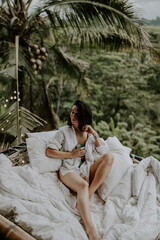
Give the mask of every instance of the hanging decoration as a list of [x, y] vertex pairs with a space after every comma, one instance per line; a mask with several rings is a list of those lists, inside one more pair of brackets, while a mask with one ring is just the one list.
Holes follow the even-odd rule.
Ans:
[[[1, 116], [0, 117], [0, 131], [5, 134], [9, 134], [15, 137], [15, 140], [13, 144], [20, 144], [22, 141], [22, 137], [26, 134], [24, 133], [32, 131], [35, 127], [42, 126], [47, 123], [45, 121], [25, 108], [19, 105], [20, 100], [19, 95], [20, 95], [19, 90], [19, 83], [18, 74], [19, 68], [18, 70], [19, 64], [19, 36], [15, 36], [15, 72], [16, 86], [16, 90], [14, 90], [13, 94], [10, 98], [11, 101], [15, 101], [9, 108], [9, 99], [7, 98], [5, 102], [4, 107], [7, 108], [6, 112]], [[41, 64], [41, 60], [40, 59], [36, 59], [36, 66]]]

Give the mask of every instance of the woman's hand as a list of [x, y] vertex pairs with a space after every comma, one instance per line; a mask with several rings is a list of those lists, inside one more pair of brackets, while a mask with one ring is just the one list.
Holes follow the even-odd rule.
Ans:
[[95, 146], [97, 147], [102, 145], [106, 145], [105, 144], [103, 140], [99, 138], [98, 133], [89, 125], [87, 125], [83, 127], [83, 131], [88, 132], [86, 133], [92, 134], [95, 140]]
[[84, 147], [80, 147], [82, 148], [74, 149], [72, 150], [71, 154], [71, 158], [75, 158], [80, 157], [80, 158], [84, 156], [86, 151]]
[[85, 125], [87, 126], [84, 126], [82, 130], [88, 133], [93, 135], [95, 137], [99, 136], [98, 135], [96, 131], [89, 125]]

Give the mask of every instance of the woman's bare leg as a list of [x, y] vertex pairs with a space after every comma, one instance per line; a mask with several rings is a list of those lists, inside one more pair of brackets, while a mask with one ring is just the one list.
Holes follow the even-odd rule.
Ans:
[[90, 168], [90, 181], [89, 194], [89, 198], [91, 198], [94, 193], [103, 182], [108, 175], [112, 167], [114, 159], [113, 155], [109, 153], [107, 153], [100, 157]]
[[98, 237], [92, 223], [90, 212], [89, 201], [89, 191], [88, 182], [86, 181], [82, 178], [76, 173], [70, 172], [72, 173], [68, 173], [65, 175], [63, 176], [59, 171], [60, 180], [68, 187], [72, 190], [77, 193], [77, 198], [78, 208], [87, 233], [89, 240], [98, 240]]

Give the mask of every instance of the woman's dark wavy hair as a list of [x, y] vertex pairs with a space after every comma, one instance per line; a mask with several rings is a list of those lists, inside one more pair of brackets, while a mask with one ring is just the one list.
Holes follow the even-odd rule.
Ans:
[[[92, 123], [92, 113], [89, 105], [82, 101], [78, 100], [76, 100], [73, 105], [73, 106], [76, 105], [78, 109], [78, 117], [77, 115], [78, 119], [79, 125], [78, 127], [80, 131], [84, 131], [81, 129], [86, 125], [91, 125]], [[70, 115], [69, 113], [68, 122], [68, 126], [72, 127], [71, 117], [70, 119]]]

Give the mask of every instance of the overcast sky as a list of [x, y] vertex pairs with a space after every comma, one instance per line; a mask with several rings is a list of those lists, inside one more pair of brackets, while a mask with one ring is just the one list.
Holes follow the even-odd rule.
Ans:
[[[133, 3], [134, 3], [134, 4], [136, 8], [136, 12], [137, 12], [139, 17], [143, 17], [149, 19], [155, 19], [158, 15], [160, 18], [160, 0], [128, 0]], [[35, 3], [39, 3], [45, 0], [33, 0], [33, 6], [34, 4]], [[0, 4], [1, 2], [3, 0], [0, 0]]]
[[149, 19], [155, 19], [158, 15], [160, 18], [160, 0], [129, 0], [130, 2], [134, 2], [135, 6], [136, 6], [138, 11], [138, 16], [139, 14], [141, 18], [142, 17]]
[[[134, 3], [136, 7], [136, 12], [138, 12], [138, 16], [141, 17], [143, 17], [149, 19], [155, 19], [158, 15], [160, 18], [160, 0], [129, 0], [129, 1]], [[39, 2], [39, 3], [44, 0], [35, 0], [32, 2]]]

